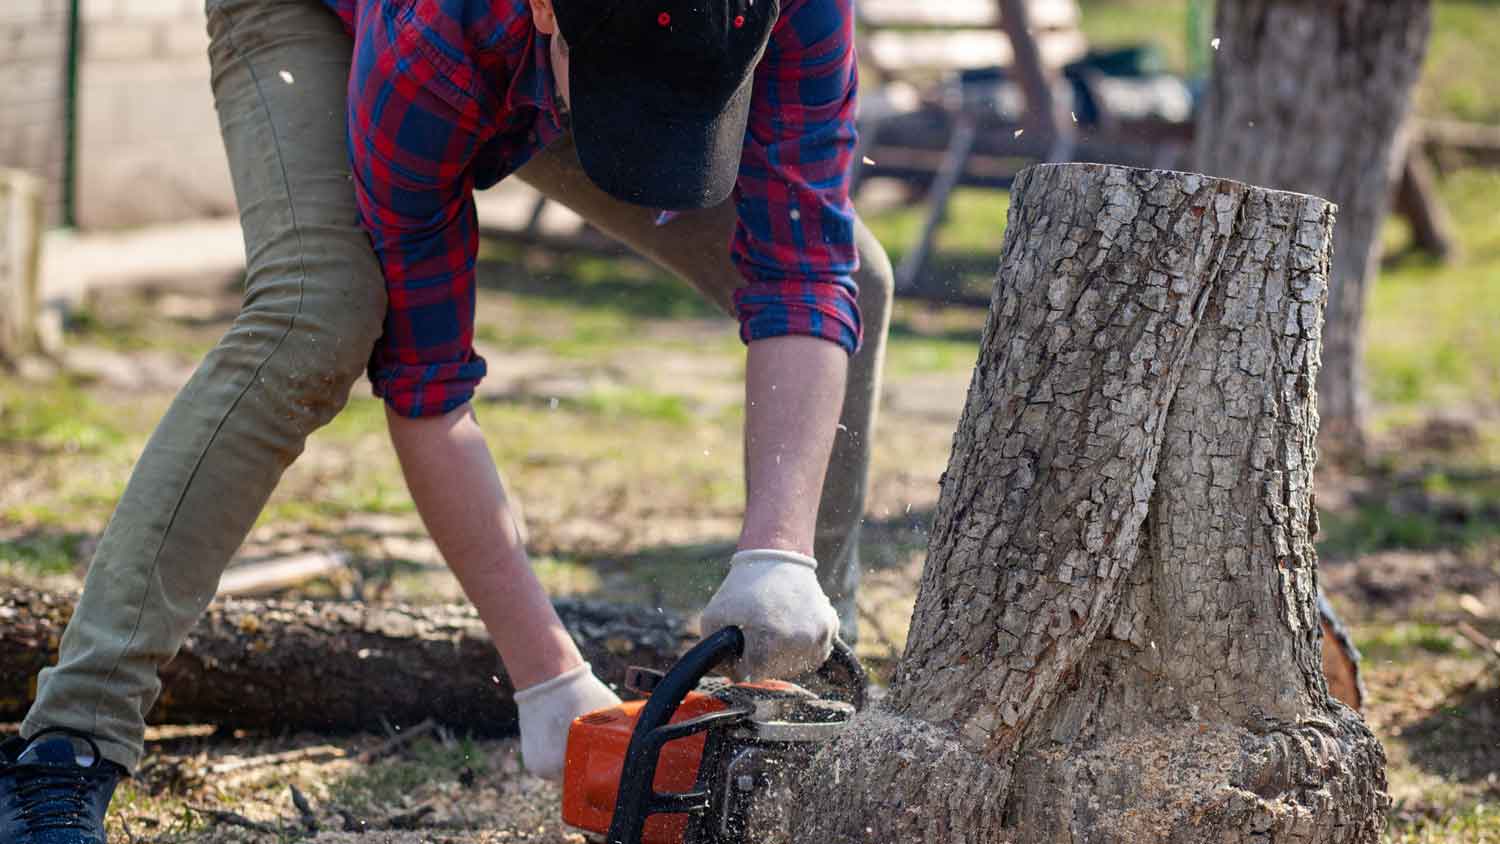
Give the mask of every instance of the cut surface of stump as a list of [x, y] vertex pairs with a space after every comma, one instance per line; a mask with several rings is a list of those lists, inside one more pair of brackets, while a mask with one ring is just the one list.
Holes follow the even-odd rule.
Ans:
[[1017, 179], [990, 316], [940, 496], [909, 640], [886, 702], [818, 756], [797, 802], [799, 838], [830, 842], [1374, 842], [1386, 809], [1383, 750], [1357, 714], [1330, 697], [1321, 668], [1312, 478], [1318, 422], [1314, 396], [1335, 209], [1325, 200], [1184, 173], [1069, 163], [1030, 168]]

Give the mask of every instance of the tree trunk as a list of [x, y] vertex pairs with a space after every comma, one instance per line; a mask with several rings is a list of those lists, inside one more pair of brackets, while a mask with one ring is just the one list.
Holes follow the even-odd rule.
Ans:
[[1299, 0], [1219, 0], [1215, 27], [1219, 42], [1211, 84], [1196, 132], [1192, 168], [1205, 173], [1328, 198], [1339, 206], [1339, 222], [1335, 242], [1319, 392], [1320, 444], [1331, 457], [1358, 459], [1365, 450], [1361, 319], [1368, 289], [1378, 270], [1381, 229], [1409, 141], [1403, 129], [1426, 49], [1430, 24], [1430, 0], [1342, 0], [1336, 3]]
[[[428, 719], [482, 733], [508, 733], [515, 727], [514, 692], [478, 617], [469, 606], [403, 607], [359, 604], [230, 600], [215, 603], [201, 620], [176, 658], [161, 671], [164, 690], [150, 717], [154, 723], [214, 724], [224, 727], [334, 731], [381, 728], [383, 722], [408, 724]], [[587, 601], [560, 600], [555, 603], [563, 621], [602, 680], [619, 683], [629, 665], [667, 666], [691, 641], [680, 618], [655, 611]], [[74, 598], [14, 589], [0, 598], [0, 721], [20, 721], [33, 695], [36, 672], [52, 661], [74, 603]]]
[[1268, 842], [1374, 842], [1386, 807], [1383, 749], [1355, 713], [1329, 697], [1320, 664], [1311, 488], [1317, 418], [1314, 393], [1334, 209], [1321, 199], [1187, 174], [1077, 164], [1031, 168], [1017, 179], [991, 313], [941, 493], [908, 643], [886, 703], [818, 757], [795, 804], [802, 840], [826, 842]]

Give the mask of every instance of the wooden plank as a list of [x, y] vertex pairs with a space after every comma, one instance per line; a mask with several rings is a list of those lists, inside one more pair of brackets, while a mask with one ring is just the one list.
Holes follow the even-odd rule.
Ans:
[[1423, 150], [1416, 144], [1409, 149], [1396, 192], [1394, 210], [1411, 224], [1415, 246], [1442, 261], [1452, 261], [1456, 256], [1457, 243], [1451, 219], [1437, 190], [1435, 173]]
[[42, 179], [22, 171], [0, 168], [0, 359], [19, 357], [38, 350], [38, 326], [40, 310], [39, 278], [46, 185]]
[[221, 578], [217, 593], [219, 597], [264, 597], [346, 569], [347, 561], [344, 555], [325, 552], [313, 552], [295, 556], [245, 564], [229, 568]]
[[1500, 165], [1500, 126], [1496, 126], [1451, 120], [1424, 120], [1419, 124], [1418, 133], [1419, 143], [1439, 155], [1456, 153], [1481, 165]]
[[[945, 0], [939, 3], [928, 0], [857, 0], [856, 7], [861, 20], [868, 26], [876, 28], [902, 27], [909, 28], [996, 28], [1002, 23], [997, 0]], [[1075, 0], [1026, 0], [1030, 25], [1039, 30], [1077, 28], [1081, 17]]]
[[[918, 69], [950, 71], [991, 66], [1011, 66], [1015, 57], [1009, 38], [1000, 31], [976, 31], [946, 32], [903, 32], [881, 31], [869, 36], [870, 54], [878, 67], [891, 71]], [[1081, 32], [1056, 31], [1037, 33], [1036, 42], [1041, 61], [1052, 67], [1060, 67], [1080, 58], [1087, 52], [1087, 40]]]

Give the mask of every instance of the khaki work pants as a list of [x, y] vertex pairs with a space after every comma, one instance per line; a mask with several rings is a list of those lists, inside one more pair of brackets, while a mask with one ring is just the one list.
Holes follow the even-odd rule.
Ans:
[[[156, 669], [172, 658], [215, 593], [220, 576], [309, 434], [339, 413], [381, 333], [386, 300], [382, 274], [365, 232], [358, 227], [347, 154], [345, 97], [353, 44], [337, 18], [318, 0], [207, 0], [212, 83], [245, 238], [248, 261], [244, 306], [234, 323], [176, 398], [147, 444], [94, 556], [80, 602], [62, 640], [59, 665], [41, 672], [37, 699], [22, 728], [25, 736], [53, 726], [94, 734], [106, 757], [134, 771], [143, 751], [144, 717], [161, 691]], [[857, 276], [865, 326], [865, 345], [852, 361], [840, 432], [820, 505], [817, 545], [823, 583], [852, 638], [858, 575], [857, 545], [892, 285], [890, 261], [862, 223], [857, 233], [863, 268]], [[517, 175], [683, 278], [727, 311], [739, 277], [727, 254], [736, 211], [728, 204], [655, 225], [653, 212], [613, 200], [586, 181], [569, 143], [563, 141], [538, 156]]]

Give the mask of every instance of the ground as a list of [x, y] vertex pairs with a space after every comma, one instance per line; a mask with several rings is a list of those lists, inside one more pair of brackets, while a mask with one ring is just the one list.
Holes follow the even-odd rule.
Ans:
[[[1367, 718], [1387, 748], [1393, 805], [1387, 842], [1500, 842], [1500, 653], [1477, 644], [1474, 635], [1500, 640], [1500, 331], [1500, 174], [1462, 171], [1446, 175], [1441, 188], [1460, 227], [1462, 257], [1445, 267], [1408, 253], [1401, 225], [1390, 226], [1386, 264], [1371, 303], [1368, 337], [1376, 446], [1368, 466], [1319, 473], [1321, 579], [1364, 655]], [[637, 263], [544, 254], [490, 244], [483, 259], [478, 336], [492, 369], [477, 404], [482, 423], [510, 484], [523, 501], [538, 566], [551, 590], [693, 611], [708, 597], [732, 542], [742, 501], [739, 437], [743, 352], [732, 327], [674, 282]], [[122, 786], [111, 822], [112, 844], [242, 841], [478, 842], [579, 840], [558, 825], [554, 787], [522, 774], [514, 741], [479, 741], [430, 728], [391, 747], [389, 741], [418, 725], [393, 725], [390, 735], [222, 735], [207, 727], [153, 730], [142, 775]], [[93, 297], [71, 318], [63, 366], [34, 366], [0, 384], [0, 582], [73, 590], [144, 440], [174, 392], [236, 311], [236, 287], [210, 279], [181, 289], [137, 289]], [[879, 675], [900, 652], [935, 501], [985, 313], [901, 301], [895, 314], [863, 547], [862, 654]], [[381, 408], [362, 383], [344, 414], [317, 435], [283, 482], [235, 564], [323, 549], [349, 555], [349, 572], [290, 594], [419, 602], [457, 600], [460, 593], [421, 531], [386, 439]], [[1423, 110], [1480, 120], [1500, 120], [1500, 85], [1476, 83], [1465, 69], [1497, 39], [1492, 2], [1438, 4], [1439, 28], [1422, 96]], [[962, 193], [942, 240], [941, 269], [985, 286], [997, 260], [1005, 197]], [[1117, 14], [1094, 2], [1085, 13], [1096, 39], [1179, 26], [1181, 17]], [[909, 211], [878, 214], [873, 224], [895, 253], [908, 243], [917, 217]], [[312, 810], [306, 816], [293, 803], [294, 786]]]

